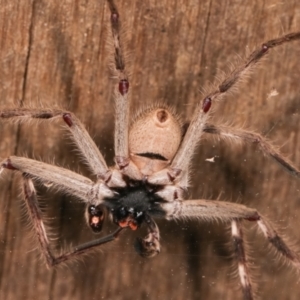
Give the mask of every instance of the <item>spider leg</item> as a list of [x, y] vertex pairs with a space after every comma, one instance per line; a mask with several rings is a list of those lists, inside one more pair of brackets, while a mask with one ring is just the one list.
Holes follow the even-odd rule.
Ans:
[[238, 271], [241, 283], [244, 296], [244, 299], [248, 300], [252, 300], [254, 298], [253, 295], [252, 285], [251, 281], [251, 277], [248, 269], [247, 260], [244, 244], [242, 228], [241, 223], [239, 220], [232, 220], [231, 223], [231, 229], [234, 247], [235, 253], [238, 263]]
[[[175, 201], [161, 204], [161, 207], [165, 210], [167, 219], [184, 219], [189, 218], [202, 219], [208, 221], [218, 220], [232, 222], [233, 229], [235, 233], [235, 237], [240, 234], [239, 229], [241, 220], [255, 221], [266, 238], [279, 253], [290, 262], [300, 271], [300, 262], [299, 257], [294, 250], [291, 249], [286, 243], [277, 233], [272, 224], [262, 215], [256, 210], [243, 205], [227, 202], [204, 200], [202, 199], [198, 200]], [[239, 272], [244, 291], [244, 293], [248, 294], [249, 284], [245, 281], [249, 281], [249, 275], [245, 272], [246, 268], [243, 271], [239, 266]], [[242, 256], [245, 254], [239, 253], [238, 259], [245, 262], [248, 260]], [[237, 240], [234, 241], [237, 247]], [[240, 242], [239, 247], [243, 246]], [[252, 298], [244, 298], [248, 300]]]
[[160, 184], [169, 184], [179, 178], [180, 178], [182, 170], [187, 170], [193, 156], [196, 148], [202, 136], [209, 117], [211, 105], [216, 103], [229, 91], [247, 75], [257, 64], [264, 57], [269, 53], [269, 50], [285, 43], [291, 42], [300, 39], [300, 32], [294, 32], [266, 42], [259, 48], [251, 53], [243, 63], [239, 65], [218, 85], [216, 89], [212, 91], [207, 95], [202, 100], [195, 110], [194, 114], [183, 140], [169, 168], [158, 172], [149, 177], [148, 182], [160, 182]]
[[100, 179], [104, 180], [108, 186], [125, 186], [125, 182], [122, 180], [121, 175], [117, 170], [109, 170], [101, 153], [96, 145], [78, 118], [70, 112], [60, 110], [40, 109], [19, 108], [15, 109], [8, 109], [0, 111], [0, 118], [9, 120], [23, 122], [33, 120], [49, 120], [62, 118], [67, 125], [72, 137], [82, 154], [90, 170]]
[[119, 228], [114, 232], [106, 236], [90, 242], [75, 247], [72, 251], [64, 253], [56, 257], [52, 253], [50, 247], [49, 241], [47, 235], [41, 216], [41, 212], [38, 204], [36, 192], [33, 183], [31, 179], [23, 175], [23, 190], [24, 198], [30, 218], [36, 233], [41, 250], [42, 254], [46, 261], [48, 267], [52, 267], [66, 261], [78, 258], [81, 254], [85, 254], [93, 250], [97, 246], [110, 242], [116, 239], [123, 228]]
[[0, 172], [4, 169], [15, 170], [19, 171], [25, 175], [46, 185], [54, 185], [57, 189], [70, 194], [79, 198], [85, 202], [93, 202], [97, 203], [102, 198], [106, 196], [111, 197], [113, 194], [109, 188], [102, 182], [95, 183], [89, 179], [72, 171], [59, 167], [34, 160], [21, 157], [12, 156], [0, 163]]
[[114, 136], [115, 140], [115, 162], [122, 171], [125, 174], [134, 179], [140, 180], [142, 177], [141, 173], [131, 160], [129, 153], [129, 125], [130, 105], [129, 82], [129, 77], [125, 65], [123, 41], [120, 36], [121, 28], [120, 16], [113, 0], [107, 0], [111, 15], [110, 21], [111, 25], [111, 31], [114, 51], [114, 72], [119, 81], [117, 86], [115, 89], [115, 132]]
[[153, 257], [159, 253], [160, 251], [160, 236], [159, 229], [157, 225], [153, 219], [147, 214], [145, 217], [145, 222], [147, 226], [148, 232], [147, 236], [143, 238], [138, 237], [135, 244], [135, 248], [138, 253], [143, 257], [148, 258]]
[[249, 131], [222, 126], [217, 126], [210, 124], [206, 124], [204, 128], [204, 132], [217, 135], [223, 138], [232, 140], [236, 142], [241, 141], [253, 143], [257, 144], [261, 151], [273, 159], [287, 171], [296, 177], [300, 177], [300, 170], [294, 166], [292, 162], [291, 162], [286, 158], [269, 142], [265, 138], [259, 134]]

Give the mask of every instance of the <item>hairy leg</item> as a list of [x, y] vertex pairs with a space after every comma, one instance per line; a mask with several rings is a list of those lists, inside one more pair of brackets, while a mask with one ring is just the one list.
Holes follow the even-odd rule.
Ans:
[[32, 120], [50, 120], [57, 119], [61, 118], [66, 123], [71, 134], [73, 139], [78, 146], [83, 156], [91, 170], [98, 176], [104, 176], [108, 170], [106, 163], [102, 155], [84, 127], [81, 122], [77, 119], [75, 115], [69, 112], [61, 110], [20, 108], [14, 109], [6, 109], [0, 111], [0, 118], [9, 120], [13, 121], [24, 122], [28, 122]]
[[4, 169], [15, 170], [21, 172], [26, 176], [46, 185], [52, 185], [59, 190], [77, 197], [83, 201], [93, 203], [104, 197], [110, 197], [113, 195], [110, 189], [102, 182], [95, 183], [89, 179], [83, 176], [66, 169], [27, 158], [12, 156], [0, 163], [0, 172]]
[[111, 20], [111, 29], [114, 59], [114, 72], [119, 81], [117, 86], [115, 89], [115, 132], [114, 136], [115, 140], [115, 162], [122, 171], [125, 174], [134, 179], [141, 179], [141, 175], [137, 167], [133, 163], [130, 158], [129, 151], [129, 146], [128, 142], [129, 132], [130, 103], [129, 84], [129, 77], [125, 66], [124, 43], [121, 37], [121, 25], [120, 16], [113, 0], [107, 0], [111, 15], [110, 22]]
[[294, 32], [266, 42], [259, 48], [251, 53], [243, 63], [239, 65], [218, 85], [216, 89], [211, 92], [203, 98], [202, 103], [197, 106], [189, 126], [182, 142], [169, 168], [158, 172], [149, 177], [148, 180], [150, 183], [169, 184], [174, 181], [179, 180], [183, 170], [187, 170], [193, 156], [196, 148], [203, 134], [211, 111], [210, 109], [212, 104], [216, 105], [217, 101], [221, 100], [223, 96], [241, 81], [245, 76], [251, 72], [258, 62], [269, 53], [269, 50], [285, 43], [291, 42], [300, 39], [300, 32]]
[[35, 230], [42, 254], [46, 261], [47, 267], [52, 267], [64, 262], [80, 257], [80, 255], [89, 253], [90, 251], [95, 249], [95, 247], [112, 241], [116, 239], [123, 228], [119, 228], [111, 234], [93, 241], [77, 246], [73, 250], [69, 252], [64, 253], [56, 257], [52, 253], [46, 231], [41, 216], [41, 212], [38, 205], [37, 197], [35, 189], [32, 180], [23, 175], [23, 189], [24, 201], [25, 201], [29, 216]]
[[252, 300], [254, 298], [253, 295], [253, 289], [251, 281], [251, 277], [249, 271], [249, 269], [247, 263], [247, 258], [245, 249], [244, 244], [243, 234], [242, 230], [241, 221], [237, 220], [232, 220], [231, 223], [231, 230], [236, 258], [238, 262], [238, 271], [244, 296], [244, 299], [248, 300]]
[[300, 271], [300, 261], [298, 256], [295, 251], [291, 249], [281, 237], [277, 233], [270, 221], [268, 220], [255, 209], [249, 208], [243, 205], [229, 202], [213, 201], [200, 199], [202, 200], [196, 200], [176, 201], [160, 204], [166, 213], [166, 217], [169, 219], [182, 219], [186, 218], [199, 219], [210, 221], [218, 220], [223, 221], [244, 220], [257, 222], [258, 226], [264, 235], [280, 254], [290, 262]]
[[28, 122], [32, 120], [45, 120], [62, 119], [66, 123], [71, 134], [71, 136], [81, 152], [86, 163], [90, 169], [97, 177], [105, 182], [109, 186], [125, 186], [125, 182], [122, 180], [121, 175], [117, 170], [109, 170], [100, 151], [78, 118], [70, 112], [60, 110], [20, 108], [16, 109], [7, 109], [0, 111], [0, 119], [4, 119], [21, 122]]
[[257, 145], [261, 151], [265, 154], [270, 157], [287, 171], [294, 176], [300, 178], [300, 170], [295, 166], [276, 149], [268, 140], [259, 134], [254, 132], [249, 131], [230, 127], [226, 126], [217, 126], [210, 124], [206, 124], [204, 128], [204, 132], [216, 135], [227, 140], [235, 142], [239, 142], [239, 141], [252, 143]]

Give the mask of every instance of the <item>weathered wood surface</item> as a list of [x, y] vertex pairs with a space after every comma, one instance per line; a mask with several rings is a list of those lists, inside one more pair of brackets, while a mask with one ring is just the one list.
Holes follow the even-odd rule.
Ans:
[[[22, 208], [18, 176], [7, 172], [1, 177], [0, 196], [0, 299], [167, 299], [241, 299], [242, 295], [234, 272], [236, 265], [232, 255], [228, 228], [222, 224], [159, 222], [162, 233], [163, 253], [151, 260], [143, 260], [134, 251], [132, 244], [135, 234], [128, 232], [115, 243], [107, 246], [95, 254], [80, 261], [55, 270], [47, 270], [41, 260]], [[206, 83], [211, 82], [241, 56], [252, 50], [266, 40], [288, 32], [300, 30], [300, 8], [298, 0], [284, 1], [275, 0], [259, 1], [188, 1], [184, 0], [117, 1], [121, 17], [127, 22], [128, 46], [131, 62], [132, 109], [161, 99], [172, 105], [188, 120], [196, 104], [201, 98], [199, 91]], [[105, 1], [30, 0], [26, 1], [14, 1], [2, 0], [0, 6], [0, 108], [14, 105], [37, 106], [61, 106], [73, 111], [85, 124], [110, 163], [113, 157], [113, 81], [108, 67], [109, 63], [105, 40], [109, 14]], [[242, 203], [258, 209], [299, 246], [300, 181], [292, 177], [250, 145], [240, 146], [204, 139], [195, 158], [193, 186], [190, 197], [218, 198]], [[228, 96], [220, 106], [214, 121], [223, 121], [253, 129], [276, 141], [295, 163], [300, 167], [300, 84], [300, 42], [294, 42], [273, 51], [249, 80], [240, 85], [239, 91]], [[1, 123], [0, 158], [13, 154], [23, 155], [57, 163], [88, 174], [61, 129], [62, 123], [52, 122], [48, 125], [22, 125]], [[254, 270], [254, 279], [258, 284], [261, 299], [300, 299], [300, 277], [286, 264], [282, 265], [252, 224], [244, 223]], [[43, 205], [48, 222], [52, 225], [53, 243], [57, 249], [91, 239], [92, 235], [85, 226], [82, 206], [72, 199], [58, 195], [45, 195]], [[278, 91], [278, 96], [268, 97], [274, 88]], [[213, 164], [205, 160], [214, 156], [216, 160]]]

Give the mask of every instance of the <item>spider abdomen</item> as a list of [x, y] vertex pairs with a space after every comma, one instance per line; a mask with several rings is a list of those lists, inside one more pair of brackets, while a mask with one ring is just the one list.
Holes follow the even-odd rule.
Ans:
[[141, 113], [132, 124], [129, 133], [129, 149], [131, 158], [143, 175], [148, 176], [166, 167], [173, 158], [177, 151], [182, 139], [182, 127], [179, 118], [169, 109], [165, 107], [153, 107], [155, 108], [150, 108]]

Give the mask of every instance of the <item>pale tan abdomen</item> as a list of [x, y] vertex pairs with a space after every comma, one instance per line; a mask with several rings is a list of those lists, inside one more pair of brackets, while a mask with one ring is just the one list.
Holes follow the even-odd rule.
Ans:
[[131, 158], [140, 170], [143, 175], [150, 175], [166, 167], [174, 157], [181, 142], [182, 136], [182, 131], [181, 124], [178, 117], [170, 111], [172, 110], [165, 107], [154, 107], [146, 110], [138, 116], [136, 120], [132, 125], [129, 132], [129, 149]]

